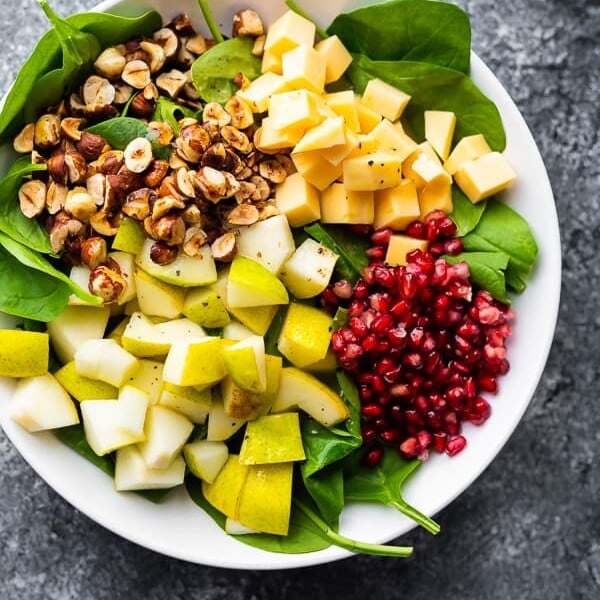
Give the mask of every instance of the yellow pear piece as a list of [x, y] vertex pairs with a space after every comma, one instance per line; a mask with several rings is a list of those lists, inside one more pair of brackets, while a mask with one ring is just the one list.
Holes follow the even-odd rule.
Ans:
[[227, 461], [229, 454], [227, 446], [224, 442], [211, 441], [205, 440], [199, 440], [185, 445], [183, 449], [184, 458], [192, 474], [208, 483], [212, 483]]
[[239, 455], [235, 454], [230, 454], [224, 465], [212, 483], [202, 481], [202, 490], [205, 498], [212, 506], [227, 516], [237, 520], [238, 508], [241, 493], [245, 483], [248, 473], [250, 467], [243, 465], [239, 462]]
[[70, 361], [53, 374], [56, 378], [70, 395], [78, 401], [100, 399], [113, 399], [117, 397], [119, 391], [116, 387], [102, 381], [89, 378], [81, 375], [77, 372], [74, 361]]
[[265, 391], [267, 383], [266, 378], [265, 353], [264, 341], [263, 336], [253, 335], [223, 349], [223, 360], [230, 376], [237, 386], [244, 390], [254, 393], [260, 393]]
[[0, 329], [0, 376], [15, 377], [28, 377], [42, 375], [48, 372], [49, 348], [49, 337], [47, 333], [8, 329]]

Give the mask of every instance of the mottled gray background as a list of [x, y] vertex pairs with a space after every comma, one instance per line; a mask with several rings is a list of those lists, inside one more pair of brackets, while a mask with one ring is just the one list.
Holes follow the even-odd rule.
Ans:
[[[444, 531], [436, 539], [419, 531], [408, 536], [417, 549], [415, 557], [407, 561], [359, 557], [320, 567], [278, 572], [231, 571], [201, 567], [166, 558], [122, 540], [74, 510], [42, 482], [0, 433], [0, 600], [75, 599], [259, 599], [272, 598], [351, 599], [366, 598], [528, 600], [590, 600], [600, 598], [600, 424], [598, 372], [600, 361], [598, 282], [600, 156], [600, 3], [596, 0], [510, 0], [506, 2], [462, 0], [474, 23], [473, 47], [499, 77], [523, 113], [543, 154], [555, 193], [561, 227], [564, 263], [562, 305], [554, 345], [542, 380], [526, 416], [497, 459], [471, 488], [438, 516]], [[34, 1], [0, 0], [0, 94], [4, 92], [45, 25]], [[62, 15], [91, 7], [95, 0], [54, 0], [53, 5]]]

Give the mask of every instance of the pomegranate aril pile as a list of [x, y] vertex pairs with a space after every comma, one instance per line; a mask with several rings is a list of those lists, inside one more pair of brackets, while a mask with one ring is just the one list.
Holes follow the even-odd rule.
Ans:
[[497, 377], [508, 372], [505, 341], [511, 332], [512, 311], [485, 291], [472, 289], [468, 266], [463, 262], [450, 264], [441, 255], [458, 255], [462, 250], [462, 240], [453, 237], [457, 226], [442, 211], [434, 211], [422, 221], [415, 221], [408, 226], [406, 234], [428, 241], [428, 251], [415, 250], [407, 254], [407, 265], [389, 266], [383, 262], [392, 231], [386, 228], [372, 232], [368, 254], [370, 261], [361, 279], [353, 286], [344, 281], [333, 284], [323, 293], [322, 301], [332, 311], [342, 306], [348, 309], [348, 325], [332, 334], [332, 346], [340, 365], [356, 382], [361, 402], [363, 442], [366, 448], [365, 461], [371, 467], [380, 462], [383, 446], [395, 446], [404, 457], [425, 460], [431, 450], [453, 456], [465, 447], [466, 439], [461, 432], [464, 421], [480, 425], [490, 417], [491, 407], [482, 394], [497, 392]]

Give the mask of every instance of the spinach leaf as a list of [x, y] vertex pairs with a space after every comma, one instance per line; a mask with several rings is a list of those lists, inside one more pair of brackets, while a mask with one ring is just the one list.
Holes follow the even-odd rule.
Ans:
[[277, 342], [281, 333], [286, 314], [288, 309], [287, 305], [282, 305], [277, 311], [264, 337], [265, 349], [265, 353], [276, 356], [280, 356], [286, 360], [279, 351], [277, 346]]
[[[103, 302], [100, 298], [89, 293], [81, 288], [62, 272], [57, 269], [45, 258], [34, 250], [14, 240], [5, 234], [0, 232], [0, 245], [19, 262], [30, 269], [51, 277], [65, 284], [70, 292], [75, 294], [81, 299], [86, 302], [97, 306]], [[40, 320], [42, 318], [34, 314], [26, 316]], [[28, 290], [28, 286], [26, 286], [16, 289]]]
[[505, 271], [508, 265], [509, 257], [505, 254], [501, 252], [463, 252], [457, 256], [443, 256], [451, 265], [461, 261], [465, 261], [469, 268], [471, 281], [481, 288], [486, 290], [496, 299], [510, 306], [511, 301], [506, 294], [506, 288]]
[[304, 227], [305, 231], [312, 237], [339, 255], [335, 270], [338, 278], [347, 280], [354, 284], [362, 275], [362, 271], [368, 264], [366, 253], [369, 243], [368, 238], [351, 234], [347, 228], [343, 226], [324, 225], [317, 222]]
[[336, 311], [335, 315], [334, 315], [331, 328], [332, 328], [332, 331], [336, 331], [345, 327], [348, 325], [349, 319], [348, 309], [341, 307], [339, 307]]
[[152, 117], [152, 121], [163, 121], [168, 123], [177, 137], [180, 131], [179, 122], [183, 117], [197, 117], [196, 113], [192, 110], [169, 99], [163, 96], [159, 96]]
[[206, 102], [214, 102], [225, 103], [238, 90], [233, 80], [237, 73], [241, 72], [252, 81], [261, 74], [261, 60], [252, 54], [253, 40], [247, 37], [234, 37], [214, 46], [195, 60], [191, 67], [192, 81], [200, 97]]
[[442, 110], [453, 111], [456, 115], [457, 121], [453, 140], [477, 133], [482, 133], [493, 150], [502, 151], [505, 146], [505, 134], [499, 111], [493, 102], [482, 93], [469, 76], [455, 70], [423, 62], [405, 61], [374, 61], [361, 54], [355, 54], [354, 59], [346, 74], [358, 93], [362, 93], [370, 79], [379, 78], [410, 95], [411, 99], [403, 115], [402, 120], [408, 132], [417, 140], [424, 140], [424, 110]]
[[396, 450], [391, 448], [386, 448], [382, 460], [376, 468], [366, 468], [361, 465], [357, 452], [346, 462], [345, 495], [346, 500], [354, 501], [377, 502], [394, 507], [433, 534], [437, 534], [441, 528], [436, 522], [407, 503], [402, 496], [402, 486], [408, 478], [422, 463], [418, 460], [407, 461], [401, 458]]
[[449, 3], [426, 0], [397, 0], [357, 9], [351, 12], [338, 15], [327, 30], [329, 34], [338, 36], [350, 51], [364, 54], [374, 60], [396, 61], [401, 60], [425, 62], [454, 69], [465, 74], [469, 74], [471, 33], [469, 17], [460, 7]]
[[477, 225], [485, 209], [487, 204], [486, 200], [476, 203], [472, 203], [456, 185], [452, 185], [453, 206], [453, 210], [450, 216], [457, 226], [456, 237], [462, 237], [474, 229]]
[[86, 129], [86, 131], [102, 136], [107, 141], [109, 145], [118, 150], [123, 150], [133, 140], [139, 137], [146, 138], [152, 143], [153, 151], [153, 155], [157, 158], [168, 160], [171, 149], [168, 145], [162, 145], [157, 142], [157, 134], [150, 129], [147, 124], [139, 119], [130, 117], [116, 117], [98, 123]]
[[537, 243], [529, 226], [525, 219], [505, 203], [495, 199], [489, 199], [487, 207], [475, 229], [462, 238], [465, 251], [482, 252], [500, 252], [508, 256], [508, 265], [506, 269], [506, 286], [517, 293], [524, 290], [536, 260], [538, 251]]
[[41, 226], [37, 220], [26, 217], [21, 210], [18, 199], [18, 191], [22, 183], [23, 178], [35, 172], [46, 170], [46, 165], [32, 164], [29, 156], [21, 156], [14, 162], [5, 178], [0, 183], [0, 230], [17, 241], [37, 251], [48, 254], [53, 253], [48, 234]]
[[206, 23], [213, 38], [217, 44], [222, 43], [224, 40], [217, 23], [207, 1], [208, 0], [197, 0]]

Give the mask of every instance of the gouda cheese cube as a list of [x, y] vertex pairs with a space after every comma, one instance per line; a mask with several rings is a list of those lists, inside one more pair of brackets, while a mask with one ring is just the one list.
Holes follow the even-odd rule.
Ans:
[[377, 112], [365, 105], [362, 101], [358, 100], [357, 103], [357, 110], [360, 129], [360, 133], [368, 134], [379, 124], [383, 117]]
[[319, 219], [320, 217], [319, 191], [307, 181], [300, 172], [288, 176], [284, 182], [276, 186], [275, 195], [275, 203], [280, 212], [286, 216], [291, 227], [300, 227]]
[[320, 151], [309, 151], [307, 152], [295, 153], [291, 155], [292, 160], [297, 169], [309, 183], [321, 191], [327, 188], [333, 182], [340, 178], [342, 174], [342, 164], [333, 165], [323, 157]]
[[324, 91], [325, 80], [326, 64], [324, 58], [314, 50], [313, 46], [300, 45], [282, 55], [282, 73], [289, 86], [295, 89], [307, 89], [320, 94]]
[[372, 191], [398, 185], [401, 178], [401, 161], [396, 154], [380, 152], [376, 152], [368, 155], [345, 159], [343, 162], [343, 181], [347, 190], [355, 190]]
[[314, 126], [320, 122], [320, 118], [317, 106], [317, 98], [315, 94], [303, 89], [280, 93], [271, 96], [268, 103], [268, 112], [272, 128], [281, 130], [289, 127], [294, 128], [302, 128], [307, 129]]
[[517, 175], [501, 153], [497, 152], [492, 152], [463, 163], [454, 175], [455, 181], [468, 198], [474, 203], [478, 202], [508, 187]]
[[376, 229], [384, 227], [390, 227], [395, 230], [404, 230], [409, 223], [419, 218], [421, 212], [416, 187], [412, 180], [406, 179], [400, 182], [398, 186], [381, 190], [375, 191], [375, 209], [373, 225]]
[[424, 110], [425, 136], [441, 159], [445, 161], [448, 157], [456, 124], [456, 117], [454, 112], [446, 111]]
[[441, 161], [438, 155], [433, 147], [430, 142], [427, 140], [417, 145], [417, 149], [423, 152], [429, 156], [435, 163], [441, 167], [443, 166]]
[[369, 224], [373, 223], [374, 213], [374, 196], [372, 191], [357, 191], [347, 190], [342, 183], [334, 183], [321, 192], [321, 222], [326, 223]]
[[406, 255], [411, 251], [415, 249], [419, 249], [423, 251], [427, 250], [428, 244], [427, 240], [422, 240], [401, 234], [396, 234], [391, 236], [384, 262], [391, 266], [402, 265], [407, 265]]
[[369, 135], [377, 141], [379, 149], [392, 152], [398, 155], [401, 161], [403, 161], [416, 150], [417, 146], [416, 142], [405, 133], [402, 129], [395, 126], [385, 117], [370, 133]]
[[376, 78], [369, 81], [363, 93], [362, 99], [362, 103], [377, 113], [387, 118], [391, 121], [395, 121], [399, 119], [410, 100], [410, 96], [402, 91], [379, 79]]
[[332, 118], [328, 118], [318, 125], [308, 130], [294, 148], [294, 152], [303, 152], [313, 150], [317, 150], [343, 144], [346, 142], [344, 122], [343, 117], [337, 116]]
[[277, 74], [282, 76], [282, 65], [281, 56], [274, 53], [270, 51], [264, 51], [263, 54], [261, 67], [261, 71], [263, 74], [269, 72]]
[[472, 160], [484, 154], [491, 152], [490, 148], [482, 134], [474, 134], [476, 135], [467, 136], [461, 139], [456, 145], [447, 159], [444, 163], [444, 168], [451, 176], [457, 171], [461, 164], [469, 160]]
[[369, 135], [359, 133], [357, 135], [358, 145], [349, 153], [348, 158], [352, 158], [358, 156], [362, 156], [376, 152], [379, 146], [377, 141]]
[[439, 179], [451, 182], [451, 177], [443, 168], [436, 155], [427, 151], [427, 147], [419, 146], [415, 152], [405, 159], [402, 166], [402, 171], [405, 176], [416, 182], [417, 190]]
[[304, 127], [293, 128], [289, 127], [282, 129], [275, 129], [272, 125], [270, 117], [266, 117], [262, 121], [261, 127], [258, 128], [254, 135], [254, 144], [257, 149], [266, 153], [273, 152], [294, 147], [297, 142], [301, 139], [305, 131]]
[[424, 219], [426, 215], [435, 210], [443, 210], [446, 214], [450, 214], [453, 210], [452, 189], [452, 185], [450, 181], [439, 179], [424, 187], [418, 191], [418, 195], [420, 210], [420, 218]]
[[325, 103], [337, 114], [344, 117], [346, 127], [357, 134], [360, 130], [360, 124], [358, 116], [358, 111], [354, 93], [350, 90], [330, 93], [324, 96]]
[[338, 165], [358, 146], [359, 142], [357, 135], [347, 128], [345, 130], [345, 136], [346, 140], [344, 144], [336, 145], [329, 148], [326, 148], [320, 151], [323, 157], [333, 165]]
[[245, 88], [236, 92], [237, 95], [248, 103], [254, 112], [261, 113], [267, 111], [269, 99], [272, 95], [286, 91], [290, 89], [287, 83], [283, 77], [274, 73], [265, 73], [253, 81]]
[[281, 56], [286, 52], [300, 45], [313, 46], [314, 42], [316, 27], [312, 22], [292, 11], [288, 10], [269, 26], [265, 41], [265, 51]]
[[324, 58], [326, 65], [326, 74], [325, 83], [331, 83], [337, 81], [343, 74], [352, 62], [352, 57], [337, 35], [333, 35], [318, 42], [315, 46], [315, 50]]

